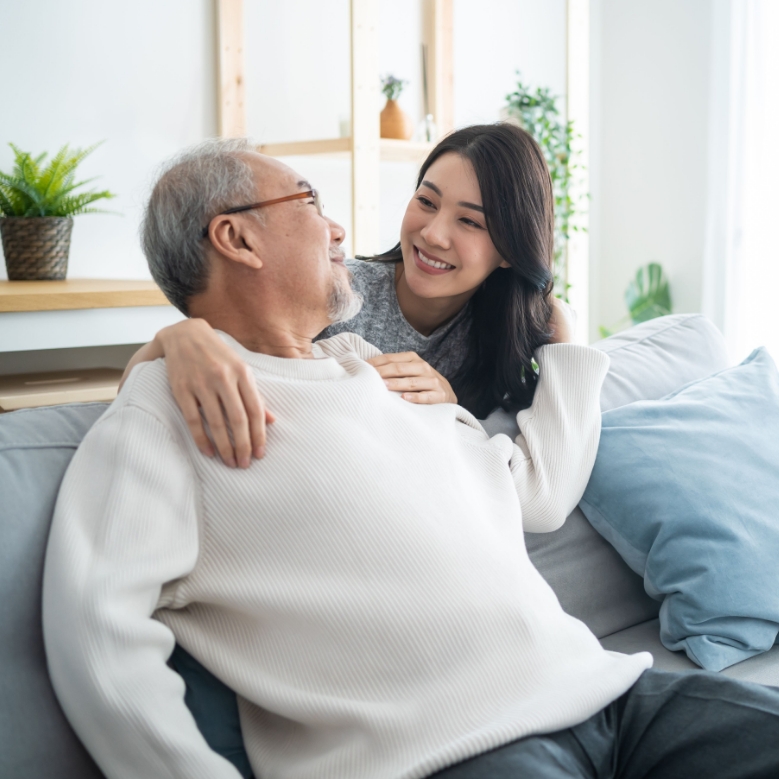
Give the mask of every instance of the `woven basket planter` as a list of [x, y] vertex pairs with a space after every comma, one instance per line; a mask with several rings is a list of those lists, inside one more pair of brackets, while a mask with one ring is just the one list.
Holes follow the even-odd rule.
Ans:
[[7, 270], [9, 280], [61, 280], [66, 278], [68, 257], [73, 223], [73, 217], [1, 217], [0, 222], [0, 231]]

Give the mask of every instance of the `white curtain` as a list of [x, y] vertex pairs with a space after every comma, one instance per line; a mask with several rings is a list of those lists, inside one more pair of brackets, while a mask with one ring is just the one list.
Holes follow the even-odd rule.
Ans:
[[779, 361], [779, 0], [715, 0], [712, 54], [712, 81], [709, 150], [709, 187], [707, 236], [704, 263], [704, 312], [714, 320], [726, 337], [732, 360], [742, 360], [755, 346], [766, 345], [775, 360]]

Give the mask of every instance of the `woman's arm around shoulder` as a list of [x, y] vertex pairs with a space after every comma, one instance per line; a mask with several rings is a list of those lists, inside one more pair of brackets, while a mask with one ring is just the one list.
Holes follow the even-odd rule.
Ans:
[[[249, 468], [252, 456], [262, 458], [265, 452], [266, 425], [275, 421], [272, 413], [266, 409], [250, 368], [241, 359], [214, 331], [204, 319], [188, 319], [159, 331], [152, 342], [142, 347], [129, 362], [122, 380], [123, 384], [133, 367], [141, 362], [164, 357], [171, 389], [200, 452], [208, 456], [214, 456], [214, 445], [225, 465]], [[212, 433], [213, 445], [206, 434], [200, 409]], [[232, 442], [228, 430], [232, 433]]]

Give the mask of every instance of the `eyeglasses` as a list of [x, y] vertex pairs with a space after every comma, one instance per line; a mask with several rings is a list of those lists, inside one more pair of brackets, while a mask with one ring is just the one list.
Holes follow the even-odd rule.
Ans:
[[[264, 207], [288, 201], [309, 198], [313, 198], [319, 216], [323, 216], [323, 205], [318, 191], [314, 189], [283, 197], [248, 205], [231, 208], [216, 215], [227, 215]], [[207, 238], [209, 227], [206, 226], [201, 233], [201, 238]]]

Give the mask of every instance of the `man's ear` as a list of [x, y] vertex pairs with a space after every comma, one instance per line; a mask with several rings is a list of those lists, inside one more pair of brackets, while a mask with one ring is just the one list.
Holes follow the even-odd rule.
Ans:
[[238, 214], [229, 214], [225, 215], [219, 215], [210, 222], [208, 235], [212, 245], [217, 252], [227, 259], [257, 269], [261, 268], [263, 264], [259, 251], [259, 241], [255, 232], [249, 229], [245, 216]]

